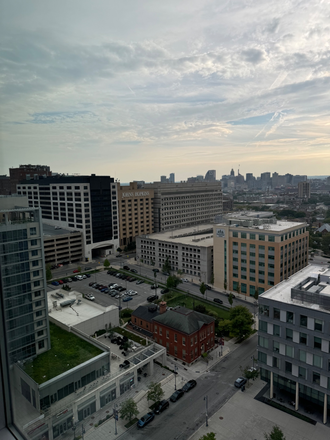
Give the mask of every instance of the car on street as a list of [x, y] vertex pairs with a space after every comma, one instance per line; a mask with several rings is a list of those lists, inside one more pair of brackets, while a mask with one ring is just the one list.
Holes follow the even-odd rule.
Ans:
[[155, 268], [151, 270], [154, 271], [152, 272], [158, 273], [159, 271], [160, 270]]
[[166, 288], [161, 290], [161, 294], [164, 294], [169, 292], [169, 290], [170, 289]]
[[72, 282], [72, 278], [68, 277], [70, 278], [67, 278], [67, 282]]
[[219, 304], [223, 304], [223, 301], [218, 298], [214, 298], [213, 301]]
[[63, 280], [59, 280], [58, 283], [62, 285], [63, 284], [64, 284]]
[[87, 273], [86, 275], [85, 273], [85, 276], [86, 278], [90, 278], [91, 276], [91, 275]]
[[149, 302], [153, 302], [154, 300], [158, 299], [158, 296], [156, 295], [152, 295], [148, 297], [147, 300]]
[[128, 295], [133, 296], [137, 295], [137, 292], [132, 290], [131, 289], [128, 293]]
[[137, 423], [137, 427], [140, 428], [141, 428], [145, 426], [153, 420], [155, 416], [154, 414], [155, 413], [151, 411], [139, 419]]
[[155, 407], [155, 414], [159, 414], [169, 407], [169, 401], [167, 400], [161, 400], [163, 401], [158, 402], [156, 406]]
[[234, 382], [235, 387], [240, 388], [244, 385], [246, 384], [247, 380], [246, 378], [242, 377], [238, 377], [235, 382], [235, 384]]
[[85, 271], [89, 271], [92, 270], [92, 267], [87, 267], [86, 266]]
[[129, 271], [130, 270], [129, 266], [126, 265], [124, 266], [123, 267], [124, 270], [128, 270]]
[[136, 283], [137, 285], [145, 283], [144, 282], [144, 280], [138, 280]]
[[184, 278], [182, 278], [181, 281], [185, 283], [188, 283], [189, 282], [188, 279]]
[[137, 273], [138, 271], [135, 269], [131, 269], [132, 274], [133, 273]]
[[179, 399], [184, 395], [184, 391], [181, 389], [176, 390], [171, 396], [170, 399], [172, 402], [176, 402]]
[[168, 276], [171, 274], [167, 272], [162, 272], [163, 275]]
[[226, 293], [224, 294], [228, 297], [231, 295], [234, 300], [236, 297], [234, 294], [230, 293]]
[[79, 271], [80, 270], [77, 269], [73, 270], [73, 273], [79, 273]]
[[55, 286], [58, 286], [59, 284], [60, 283], [56, 281], [52, 281], [51, 284]]
[[86, 295], [85, 293], [85, 298], [91, 301], [94, 301], [95, 299], [95, 298], [92, 294], [88, 293]]
[[72, 279], [72, 281], [78, 281], [78, 280], [77, 276], [73, 276]]
[[206, 289], [208, 290], [212, 290], [211, 286], [210, 286], [206, 284], [205, 285]]
[[79, 280], [80, 281], [84, 279], [82, 275], [78, 275], [76, 276], [77, 280]]
[[115, 256], [117, 257], [115, 258], [118, 258], [123, 257], [121, 256], [123, 255], [119, 254]]
[[149, 287], [153, 290], [154, 290], [159, 287], [157, 284], [154, 284]]
[[131, 296], [126, 296], [123, 298], [123, 302], [127, 302], [133, 299]]
[[194, 379], [190, 380], [184, 385], [182, 389], [183, 389], [184, 392], [188, 392], [196, 386], [197, 384], [196, 380], [192, 380]]

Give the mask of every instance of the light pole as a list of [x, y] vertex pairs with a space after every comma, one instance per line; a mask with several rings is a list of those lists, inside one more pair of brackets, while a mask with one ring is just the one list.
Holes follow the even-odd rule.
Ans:
[[117, 408], [116, 410], [117, 404], [114, 404], [113, 413], [115, 421], [115, 435], [117, 435], [118, 434], [117, 429], [118, 412]]
[[176, 385], [176, 380], [177, 372], [178, 368], [176, 364], [174, 368], [175, 372], [174, 371], [175, 379], [175, 390], [177, 390]]
[[77, 425], [74, 420], [74, 417], [72, 417], [72, 426], [73, 424], [72, 429], [74, 433], [74, 435], [73, 440], [75, 440], [75, 433], [77, 426]]
[[208, 427], [208, 397], [207, 394], [204, 398], [205, 403], [206, 419], [206, 427]]

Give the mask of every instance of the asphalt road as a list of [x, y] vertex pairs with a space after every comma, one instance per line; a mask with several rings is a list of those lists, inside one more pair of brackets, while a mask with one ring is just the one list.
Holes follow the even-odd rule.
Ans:
[[197, 386], [175, 403], [170, 402], [170, 407], [160, 415], [156, 416], [150, 424], [140, 430], [135, 426], [120, 437], [124, 440], [154, 439], [161, 440], [187, 440], [205, 421], [205, 404], [204, 397], [208, 395], [208, 411], [209, 417], [222, 407], [233, 394], [241, 391], [234, 387], [234, 381], [242, 374], [239, 367], [252, 366], [251, 356], [256, 357], [256, 333], [249, 340], [244, 342], [233, 352], [232, 352], [219, 363], [209, 372], [197, 378]]

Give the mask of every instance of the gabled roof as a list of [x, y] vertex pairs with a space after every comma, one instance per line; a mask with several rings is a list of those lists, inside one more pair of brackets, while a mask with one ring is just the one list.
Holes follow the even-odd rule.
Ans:
[[136, 317], [143, 320], [150, 322], [152, 322], [152, 319], [158, 316], [160, 311], [156, 310], [152, 312], [150, 311], [148, 306], [140, 306], [132, 312], [132, 316]]
[[327, 232], [330, 232], [330, 225], [328, 224], [324, 224], [314, 232], [324, 232], [322, 231], [327, 230]]
[[212, 323], [215, 319], [207, 315], [182, 307], [178, 307], [168, 311], [153, 318], [154, 323], [163, 324], [173, 329], [189, 335], [201, 329], [203, 325]]

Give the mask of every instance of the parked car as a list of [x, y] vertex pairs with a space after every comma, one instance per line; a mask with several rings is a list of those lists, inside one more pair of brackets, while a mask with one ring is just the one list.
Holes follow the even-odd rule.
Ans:
[[79, 271], [80, 270], [77, 269], [73, 270], [73, 273], [79, 273]]
[[59, 280], [58, 282], [60, 285], [64, 284], [63, 280]]
[[85, 273], [85, 276], [86, 278], [90, 278], [91, 276], [91, 275], [87, 273], [86, 275]]
[[127, 302], [133, 299], [131, 296], [126, 296], [123, 298], [123, 302]]
[[135, 283], [138, 284], [143, 284], [144, 282], [144, 280], [139, 280]]
[[78, 275], [76, 276], [77, 280], [83, 280], [84, 279], [82, 275]]
[[206, 284], [205, 285], [206, 289], [208, 290], [212, 290], [211, 286], [210, 286]]
[[[228, 298], [230, 295], [230, 293], [225, 293], [225, 294]], [[231, 293], [232, 298], [236, 298], [236, 296], [235, 295]]]
[[157, 284], [154, 284], [149, 287], [153, 290], [154, 290], [159, 287]]
[[87, 267], [86, 266], [85, 271], [89, 271], [92, 270], [92, 267]]
[[137, 423], [137, 427], [140, 428], [141, 428], [145, 426], [153, 420], [155, 416], [154, 414], [155, 413], [151, 411], [139, 419]]
[[238, 377], [238, 379], [236, 379], [235, 384], [234, 382], [235, 387], [240, 388], [244, 385], [246, 384], [247, 380], [246, 378], [242, 377]]
[[166, 288], [161, 290], [161, 294], [164, 294], [169, 292], [169, 290], [170, 289]]
[[88, 278], [87, 277], [86, 274], [83, 274], [82, 277], [84, 279]]
[[107, 288], [102, 290], [104, 292], [102, 293], [108, 294], [109, 293], [109, 289]]
[[162, 272], [163, 275], [167, 276], [171, 275], [167, 272]]
[[182, 278], [181, 281], [185, 283], [189, 282], [188, 279], [184, 278]]
[[55, 286], [58, 286], [59, 284], [60, 283], [56, 281], [52, 281], [51, 284]]
[[155, 410], [155, 414], [159, 414], [169, 407], [169, 401], [167, 400], [162, 400], [156, 405]]
[[137, 295], [137, 292], [132, 290], [130, 290], [128, 294], [131, 296], [133, 296]]
[[85, 298], [86, 298], [91, 301], [94, 301], [95, 299], [95, 298], [92, 294], [88, 293], [86, 295], [85, 293]]
[[89, 285], [91, 288], [95, 283], [94, 282], [90, 282]]
[[147, 300], [149, 302], [153, 302], [154, 300], [158, 299], [158, 296], [156, 295], [152, 295], [148, 297]]
[[159, 269], [155, 268], [151, 270], [154, 272], [157, 273], [159, 272]]
[[72, 282], [72, 278], [67, 278], [67, 282]]
[[123, 267], [124, 270], [128, 270], [129, 271], [130, 270], [129, 266], [126, 265], [124, 266]]
[[182, 387], [184, 388], [182, 388], [184, 392], [187, 392], [194, 388], [197, 384], [196, 380], [190, 380]]
[[213, 301], [219, 304], [223, 304], [223, 301], [218, 298], [214, 298]]
[[77, 276], [73, 276], [72, 279], [74, 281], [78, 281], [78, 280]]
[[176, 402], [179, 399], [184, 395], [184, 391], [181, 389], [176, 390], [171, 396], [170, 399], [172, 402]]
[[139, 272], [135, 269], [131, 269], [131, 272], [133, 273], [137, 273]]

